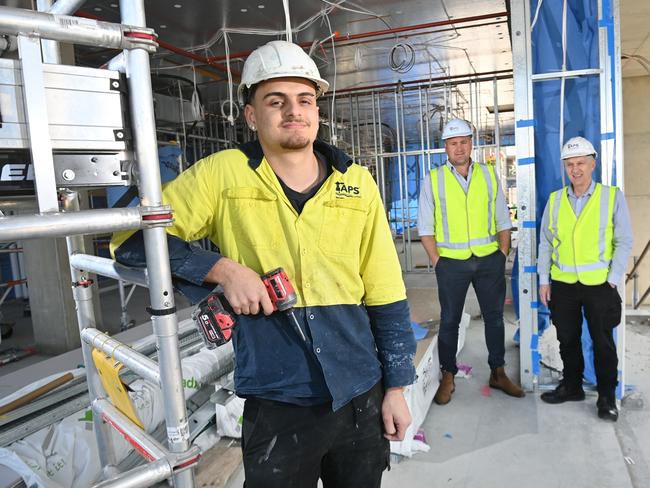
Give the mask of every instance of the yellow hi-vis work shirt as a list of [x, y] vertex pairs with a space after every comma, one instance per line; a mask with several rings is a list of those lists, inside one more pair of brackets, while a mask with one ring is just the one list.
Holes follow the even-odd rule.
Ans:
[[[299, 215], [288, 200], [266, 158], [254, 169], [249, 166], [247, 156], [238, 149], [220, 151], [198, 162], [164, 187], [162, 200], [173, 208], [174, 222], [167, 232], [185, 241], [193, 241], [208, 237], [219, 249], [221, 254], [261, 274], [282, 266], [296, 289], [299, 307], [364, 303], [369, 306], [389, 304], [406, 298], [399, 262], [377, 186], [369, 172], [354, 163], [343, 173], [335, 169]], [[111, 243], [112, 252], [134, 232], [116, 233]]]
[[606, 282], [613, 254], [613, 223], [614, 205], [617, 189], [597, 183], [593, 193], [577, 219], [567, 196], [567, 187], [552, 193], [549, 198], [549, 229], [553, 236], [553, 245], [552, 262], [550, 271], [551, 279], [568, 283], [580, 282], [586, 285], [598, 285]]
[[435, 234], [437, 248], [441, 257], [464, 260], [474, 255], [481, 257], [486, 256], [498, 250], [496, 223], [497, 180], [493, 167], [476, 163], [472, 175], [467, 195], [446, 164], [430, 171], [430, 176], [435, 207]]

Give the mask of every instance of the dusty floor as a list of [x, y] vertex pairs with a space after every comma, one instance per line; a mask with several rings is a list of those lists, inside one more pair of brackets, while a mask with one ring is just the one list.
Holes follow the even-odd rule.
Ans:
[[[485, 361], [486, 356], [481, 321], [473, 320], [469, 329], [465, 347], [458, 360], [473, 366], [473, 376], [468, 379], [458, 379], [456, 392], [451, 403], [445, 406], [432, 405], [423, 427], [430, 450], [396, 464], [386, 475], [382, 486], [386, 488], [408, 486], [413, 488], [439, 486], [459, 488], [512, 488], [524, 486], [528, 488], [580, 488], [644, 488], [650, 486], [650, 409], [642, 401], [650, 389], [650, 378], [647, 373], [650, 363], [650, 326], [631, 325], [628, 329], [628, 382], [635, 386], [635, 392], [624, 401], [624, 407], [617, 424], [605, 422], [596, 417], [595, 394], [589, 395], [585, 401], [560, 405], [547, 405], [540, 400], [538, 392], [529, 394], [523, 399], [512, 399], [499, 392], [486, 389], [489, 371]], [[507, 346], [508, 371], [516, 375], [518, 348], [510, 341]]]

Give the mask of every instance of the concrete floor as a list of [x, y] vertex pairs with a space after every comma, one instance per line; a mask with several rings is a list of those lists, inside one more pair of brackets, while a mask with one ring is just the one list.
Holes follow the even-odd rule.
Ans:
[[[569, 488], [642, 488], [650, 486], [650, 409], [642, 403], [645, 392], [650, 391], [650, 379], [646, 371], [650, 365], [650, 328], [646, 326], [629, 326], [628, 331], [628, 382], [636, 386], [636, 393], [625, 401], [618, 423], [605, 422], [596, 417], [595, 394], [588, 395], [586, 401], [559, 405], [547, 405], [541, 401], [537, 392], [520, 399], [511, 398], [498, 391], [491, 390], [489, 396], [485, 396], [488, 372], [481, 320], [472, 320], [459, 361], [473, 366], [472, 378], [456, 380], [456, 390], [451, 403], [445, 406], [432, 405], [422, 428], [431, 449], [426, 453], [420, 453], [393, 466], [384, 478], [383, 488], [403, 487], [504, 488]], [[512, 341], [507, 341], [507, 371], [517, 377], [518, 350]], [[508, 338], [515, 327], [508, 326]]]
[[[448, 487], [453, 488], [646, 488], [650, 487], [650, 406], [644, 401], [650, 390], [650, 322], [644, 318], [628, 320], [626, 344], [626, 381], [632, 388], [624, 399], [618, 423], [601, 421], [596, 414], [596, 393], [588, 394], [586, 401], [559, 405], [548, 405], [541, 401], [539, 391], [527, 394], [523, 399], [510, 398], [501, 392], [487, 388], [489, 373], [482, 321], [476, 318], [471, 321], [464, 347], [457, 361], [473, 366], [471, 378], [458, 378], [452, 402], [444, 406], [432, 405], [422, 427], [430, 450], [393, 464], [391, 471], [385, 473], [382, 488]], [[438, 311], [435, 297], [435, 278], [430, 274], [412, 273], [405, 277], [413, 316], [416, 320]], [[516, 328], [512, 305], [506, 305], [506, 369], [513, 378], [518, 378], [519, 350], [512, 338]], [[413, 246], [413, 264], [420, 269], [426, 266], [427, 259], [418, 246]], [[466, 310], [474, 317], [480, 312], [471, 287], [466, 302]], [[557, 376], [546, 369], [544, 377]], [[428, 292], [434, 303], [426, 303]], [[512, 254], [506, 268], [512, 267]]]

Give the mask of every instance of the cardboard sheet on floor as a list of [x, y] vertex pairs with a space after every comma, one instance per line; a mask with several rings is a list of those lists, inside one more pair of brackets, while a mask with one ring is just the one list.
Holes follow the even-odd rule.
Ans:
[[[411, 457], [416, 451], [413, 438], [420, 428], [427, 414], [439, 382], [439, 363], [437, 345], [437, 333], [430, 333], [428, 336], [418, 342], [415, 359], [417, 379], [415, 383], [406, 388], [405, 397], [411, 413], [412, 419], [411, 425], [407, 431], [404, 441], [398, 442], [391, 442], [391, 453]], [[470, 315], [464, 312], [459, 329], [458, 354], [462, 350], [465, 341], [466, 331], [470, 321]]]

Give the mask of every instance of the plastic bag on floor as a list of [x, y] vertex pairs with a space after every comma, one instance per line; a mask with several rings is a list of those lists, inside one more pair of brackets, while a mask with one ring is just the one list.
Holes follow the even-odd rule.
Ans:
[[85, 488], [93, 485], [101, 469], [96, 449], [88, 448], [96, 445], [92, 424], [80, 418], [80, 414], [74, 414], [60, 422], [33, 434], [11, 445], [11, 449], [0, 449], [0, 463], [10, 468], [22, 477], [28, 487], [51, 488]]
[[233, 395], [233, 397], [227, 401], [225, 405], [216, 404], [216, 419], [217, 433], [221, 436], [236, 438], [241, 438], [243, 415], [244, 399], [237, 397]]

